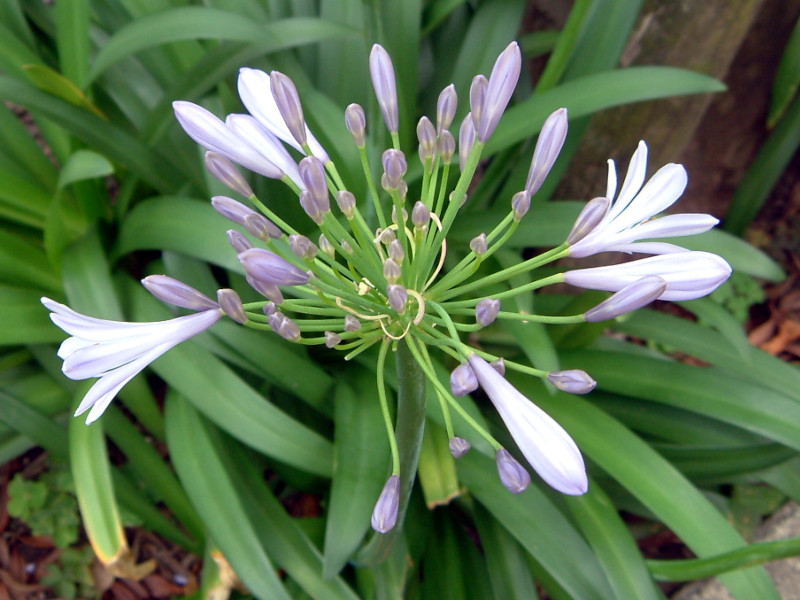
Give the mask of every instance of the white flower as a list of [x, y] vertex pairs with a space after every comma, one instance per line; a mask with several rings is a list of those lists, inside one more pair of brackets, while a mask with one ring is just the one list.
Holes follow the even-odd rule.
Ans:
[[620, 264], [568, 271], [564, 276], [564, 281], [569, 284], [584, 288], [616, 292], [644, 277], [655, 275], [661, 277], [667, 284], [666, 291], [657, 298], [664, 300], [677, 301], [695, 299], [708, 295], [728, 279], [732, 270], [730, 266], [723, 258], [711, 253], [699, 251], [683, 251], [675, 253], [659, 255]]
[[305, 186], [300, 178], [297, 164], [280, 141], [256, 119], [250, 115], [240, 114], [229, 114], [225, 121], [226, 126], [249, 145], [257, 149], [261, 155], [266, 157], [292, 179], [297, 186], [304, 190]]
[[[255, 118], [269, 131], [276, 137], [305, 154], [305, 152], [299, 145], [290, 131], [282, 117], [273, 94], [269, 74], [260, 70], [248, 68], [242, 68], [239, 73], [238, 84], [238, 91], [242, 102], [250, 113]], [[306, 126], [306, 134], [308, 146], [314, 156], [324, 163], [330, 161], [328, 154]]]
[[85, 423], [89, 424], [100, 416], [122, 387], [154, 360], [178, 344], [206, 330], [220, 319], [223, 312], [216, 308], [160, 322], [133, 323], [112, 321], [86, 316], [48, 298], [41, 298], [43, 305], [51, 311], [51, 319], [59, 327], [71, 335], [60, 346], [58, 356], [64, 360], [62, 370], [68, 378], [78, 380], [100, 377], [79, 404], [75, 417], [92, 408]]
[[488, 363], [475, 353], [467, 359], [482, 387], [491, 400], [526, 459], [545, 482], [558, 491], [570, 495], [582, 495], [588, 490], [588, 481], [582, 456], [576, 444], [565, 430], [553, 419], [518, 391]]
[[[570, 256], [583, 257], [606, 251], [616, 251], [660, 254], [683, 251], [681, 247], [662, 242], [634, 242], [644, 239], [692, 235], [705, 232], [718, 223], [717, 219], [707, 214], [678, 214], [665, 216], [654, 220], [650, 219], [670, 207], [684, 193], [688, 180], [686, 171], [682, 165], [668, 164], [660, 169], [644, 184], [647, 159], [647, 146], [642, 140], [632, 157], [620, 193], [606, 214], [592, 230], [570, 247]], [[608, 182], [606, 197], [612, 199], [616, 196], [617, 178], [614, 160], [609, 160]]]

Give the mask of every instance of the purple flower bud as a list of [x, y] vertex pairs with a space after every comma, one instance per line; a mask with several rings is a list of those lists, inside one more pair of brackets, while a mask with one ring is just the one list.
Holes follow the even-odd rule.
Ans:
[[437, 149], [445, 165], [450, 163], [455, 152], [456, 143], [452, 134], [447, 130], [442, 130], [438, 138]]
[[495, 299], [487, 298], [480, 301], [476, 306], [476, 322], [482, 327], [486, 327], [494, 322], [498, 315], [501, 306], [501, 302]]
[[278, 311], [278, 307], [275, 302], [270, 301], [265, 303], [262, 310], [263, 310], [264, 314], [268, 316]]
[[513, 218], [517, 221], [521, 220], [530, 209], [531, 201], [531, 195], [526, 191], [516, 192], [512, 198], [512, 208]]
[[339, 208], [348, 220], [353, 218], [355, 214], [356, 204], [356, 199], [352, 192], [345, 190], [341, 190], [337, 192], [336, 202]]
[[228, 230], [227, 233], [228, 240], [231, 245], [237, 254], [241, 253], [253, 247], [247, 238], [239, 232], [235, 230]]
[[[249, 208], [243, 204], [231, 198], [224, 196], [214, 196], [211, 201], [212, 207], [222, 216], [236, 223], [247, 227], [247, 221], [248, 217], [258, 217], [257, 221], [253, 222], [252, 227], [259, 231], [265, 228], [268, 238], [280, 238], [283, 234], [280, 228], [267, 219], [262, 215]], [[261, 235], [251, 232], [257, 237], [262, 237]]]
[[648, 304], [663, 294], [667, 288], [667, 282], [659, 276], [651, 275], [640, 279], [623, 288], [607, 299], [585, 313], [586, 322], [597, 322], [612, 319], [636, 310]]
[[280, 312], [274, 312], [268, 316], [268, 324], [278, 335], [290, 341], [298, 341], [301, 337], [299, 328], [294, 321]]
[[236, 168], [232, 162], [222, 154], [211, 151], [207, 151], [204, 157], [206, 167], [210, 174], [230, 189], [247, 198], [251, 197], [253, 193], [252, 189], [240, 172]]
[[248, 233], [263, 241], [268, 241], [271, 236], [270, 234], [275, 232], [274, 224], [272, 228], [270, 227], [272, 223], [262, 215], [254, 212], [253, 214], [247, 215], [244, 220], [244, 226]]
[[219, 289], [217, 293], [219, 305], [226, 315], [238, 323], [243, 324], [247, 322], [248, 318], [240, 297], [233, 289]]
[[408, 298], [407, 290], [403, 285], [392, 284], [387, 287], [387, 293], [389, 305], [399, 314], [403, 314], [405, 312]]
[[[402, 208], [401, 213], [402, 218], [400, 219], [398, 216], [396, 206], [392, 205], [392, 211], [391, 215], [393, 223], [399, 223], [403, 224], [407, 222], [408, 218], [408, 214], [405, 208]], [[402, 198], [407, 190], [403, 190], [402, 186], [405, 186], [405, 182], [402, 182], [402, 185], [400, 189], [401, 193], [400, 195]]]
[[590, 393], [596, 386], [596, 382], [584, 371], [576, 369], [571, 370], [555, 371], [548, 374], [547, 379], [560, 390], [569, 393], [580, 395]]
[[361, 324], [359, 320], [353, 315], [347, 314], [344, 318], [344, 330], [348, 332], [352, 332], [357, 331], [361, 329]]
[[346, 108], [345, 115], [345, 122], [348, 130], [351, 134], [358, 148], [363, 148], [365, 145], [365, 136], [366, 120], [363, 108], [358, 104], [352, 103]]
[[426, 159], [432, 157], [436, 149], [436, 143], [437, 137], [436, 130], [428, 117], [424, 116], [419, 119], [416, 131], [420, 146], [420, 159], [424, 165]]
[[416, 229], [421, 229], [426, 228], [430, 220], [430, 210], [422, 201], [417, 201], [412, 210], [411, 219]]
[[486, 253], [488, 249], [487, 239], [485, 233], [481, 233], [470, 241], [469, 248], [478, 256], [482, 256]]
[[568, 125], [566, 108], [561, 108], [550, 115], [543, 125], [534, 151], [525, 187], [530, 195], [534, 195], [540, 188], [556, 160], [562, 148], [566, 138]]
[[301, 147], [307, 144], [306, 127], [302, 108], [296, 88], [292, 80], [284, 74], [273, 70], [270, 74], [270, 85], [275, 102], [284, 121], [291, 134]]
[[473, 371], [468, 363], [463, 363], [454, 369], [451, 373], [450, 380], [450, 384], [452, 392], [456, 397], [462, 397], [474, 391], [478, 388], [478, 381]]
[[310, 239], [303, 235], [294, 234], [289, 236], [289, 243], [292, 250], [298, 257], [308, 260], [313, 260], [316, 256], [318, 252], [318, 248]]
[[474, 145], [476, 134], [472, 113], [468, 113], [462, 122], [459, 132], [459, 159], [460, 171], [464, 170], [471, 152]]
[[147, 290], [157, 298], [165, 302], [184, 308], [197, 311], [208, 310], [218, 308], [218, 304], [211, 299], [194, 288], [180, 281], [165, 275], [150, 275], [140, 281]]
[[291, 178], [297, 185], [302, 187], [300, 181], [296, 163], [281, 141], [254, 117], [246, 114], [231, 114], [226, 117], [225, 124], [238, 138], [258, 151], [260, 155], [266, 158], [276, 165], [280, 170]]
[[319, 248], [327, 255], [331, 257], [335, 257], [335, 248], [323, 233], [319, 238]]
[[402, 244], [399, 240], [395, 239], [389, 245], [387, 251], [390, 258], [395, 261], [398, 265], [402, 265], [405, 255]]
[[330, 209], [330, 202], [327, 184], [327, 180], [324, 166], [320, 160], [313, 156], [309, 156], [301, 160], [299, 164], [299, 168], [300, 176], [306, 187], [310, 193], [319, 213], [327, 213]]
[[387, 246], [397, 239], [394, 229], [390, 228], [385, 228], [387, 229], [382, 230], [378, 236], [379, 241], [386, 246]]
[[586, 204], [577, 218], [566, 240], [568, 244], [573, 245], [588, 235], [604, 218], [608, 212], [611, 205], [610, 199], [605, 197], [596, 197]]
[[[278, 305], [282, 304], [284, 300], [282, 293], [277, 285], [267, 283], [259, 280], [254, 280], [250, 275], [246, 276], [246, 280], [250, 286], [260, 294], [272, 301], [268, 304]], [[265, 314], [270, 314], [266, 312], [266, 306], [265, 309]]]
[[496, 372], [502, 376], [506, 375], [505, 374], [506, 370], [504, 359], [501, 357], [490, 363], [490, 365]]
[[485, 100], [477, 129], [477, 137], [482, 143], [486, 142], [494, 131], [510, 99], [519, 78], [521, 67], [521, 52], [516, 42], [512, 42], [500, 55], [496, 61], [490, 76], [485, 96]]
[[339, 335], [334, 332], [327, 331], [324, 333], [325, 339], [325, 344], [327, 348], [333, 348], [340, 343], [342, 339]]
[[459, 437], [452, 437], [449, 442], [449, 448], [452, 456], [457, 459], [463, 457], [471, 448], [470, 442], [463, 438]]
[[437, 105], [437, 122], [436, 131], [438, 135], [441, 131], [449, 129], [451, 125], [457, 109], [458, 100], [454, 84], [450, 84], [442, 90], [438, 98]]
[[398, 518], [400, 490], [400, 480], [398, 475], [392, 475], [386, 483], [376, 503], [372, 514], [371, 523], [374, 530], [380, 533], [386, 533], [395, 527]]
[[259, 248], [252, 248], [238, 255], [239, 260], [247, 273], [253, 280], [273, 285], [301, 285], [307, 283], [310, 275], [271, 251]]
[[382, 154], [382, 159], [385, 175], [385, 185], [386, 189], [397, 189], [400, 185], [401, 181], [407, 170], [407, 165], [405, 157], [402, 151], [394, 149], [388, 149]]
[[478, 74], [473, 79], [470, 88], [469, 98], [470, 100], [470, 109], [474, 122], [479, 122], [481, 117], [486, 97], [486, 93], [489, 81], [484, 75]]
[[389, 284], [393, 284], [397, 282], [401, 276], [402, 272], [399, 264], [391, 258], [387, 258], [383, 264], [383, 274], [385, 278]]
[[496, 460], [498, 472], [502, 483], [508, 490], [514, 494], [519, 494], [526, 490], [530, 483], [530, 475], [524, 467], [505, 449], [501, 448], [497, 453]]
[[319, 211], [317, 203], [314, 201], [313, 196], [308, 190], [303, 190], [299, 197], [299, 203], [306, 213], [317, 225], [321, 225], [324, 221], [324, 217], [323, 213]]
[[370, 72], [373, 85], [387, 128], [392, 133], [396, 133], [399, 127], [398, 102], [394, 69], [390, 57], [384, 48], [379, 45], [374, 44], [369, 59]]

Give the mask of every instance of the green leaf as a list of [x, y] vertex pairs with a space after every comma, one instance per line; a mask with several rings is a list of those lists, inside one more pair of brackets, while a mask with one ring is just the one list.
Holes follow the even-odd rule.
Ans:
[[768, 127], [773, 128], [782, 117], [795, 96], [800, 85], [800, 20], [798, 20], [784, 49], [775, 77], [767, 121]]
[[437, 506], [448, 504], [461, 493], [458, 483], [454, 459], [450, 452], [447, 434], [444, 428], [429, 420], [426, 425], [426, 432], [423, 438], [419, 464], [417, 473], [427, 507], [432, 510]]
[[64, 334], [48, 319], [48, 311], [40, 304], [41, 290], [36, 290], [7, 286], [0, 283], [0, 304], [3, 308], [3, 325], [0, 329], [0, 346], [29, 344], [52, 343], [58, 342], [64, 338]]
[[47, 293], [59, 294], [62, 288], [61, 279], [53, 270], [45, 254], [40, 247], [26, 240], [11, 233], [0, 230], [0, 280], [10, 282], [16, 285], [24, 285], [31, 288], [39, 288]]
[[61, 71], [67, 79], [80, 89], [86, 84], [89, 65], [90, 37], [89, 33], [91, 8], [89, 0], [71, 0], [70, 2], [58, 3], [55, 7], [56, 39]]
[[92, 112], [98, 117], [105, 120], [105, 116], [95, 104], [91, 102], [78, 86], [60, 73], [45, 65], [31, 64], [23, 67], [31, 81], [41, 90], [75, 106]]
[[73, 153], [64, 165], [59, 173], [57, 187], [63, 189], [68, 186], [79, 181], [108, 176], [114, 173], [114, 169], [111, 163], [102, 155], [91, 150], [81, 149]]
[[265, 53], [331, 38], [345, 38], [353, 35], [357, 32], [349, 27], [321, 19], [307, 18], [284, 19], [270, 23], [257, 22], [248, 17], [227, 11], [205, 7], [186, 6], [172, 8], [135, 19], [112, 36], [96, 57], [88, 77], [91, 82], [116, 62], [143, 50], [178, 40], [214, 39], [256, 43], [263, 44], [265, 40], [270, 40], [269, 46], [263, 47]]

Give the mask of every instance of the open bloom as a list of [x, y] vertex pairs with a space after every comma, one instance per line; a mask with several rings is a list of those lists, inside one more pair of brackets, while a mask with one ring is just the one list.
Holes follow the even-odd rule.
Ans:
[[[632, 157], [619, 195], [603, 217], [591, 231], [571, 246], [570, 255], [576, 257], [583, 257], [606, 251], [616, 251], [661, 254], [685, 250], [677, 245], [661, 242], [637, 242], [637, 240], [692, 235], [705, 232], [718, 223], [717, 219], [707, 214], [680, 214], [670, 215], [651, 220], [656, 215], [670, 207], [683, 193], [689, 180], [683, 165], [668, 164], [658, 170], [648, 182], [644, 183], [647, 159], [647, 145], [642, 141]], [[616, 195], [617, 177], [614, 161], [609, 160], [608, 183], [606, 197], [612, 200]]]
[[467, 359], [482, 387], [491, 400], [526, 459], [543, 480], [556, 490], [569, 495], [581, 495], [588, 490], [588, 481], [582, 456], [576, 444], [565, 430], [553, 419], [518, 391], [488, 363], [475, 353]]
[[137, 323], [112, 321], [86, 316], [48, 298], [42, 298], [42, 304], [51, 311], [51, 320], [71, 336], [62, 343], [57, 355], [64, 360], [62, 370], [68, 378], [78, 380], [100, 377], [80, 403], [75, 415], [79, 415], [91, 408], [86, 423], [90, 424], [101, 415], [118, 392], [135, 376], [153, 361], [178, 344], [206, 330], [219, 320], [223, 313], [217, 308], [207, 310], [161, 322], [147, 322]]
[[666, 289], [658, 298], [664, 300], [678, 301], [695, 299], [708, 295], [728, 279], [732, 270], [730, 266], [723, 258], [711, 253], [699, 251], [683, 251], [672, 254], [658, 255], [625, 263], [570, 271], [564, 274], [564, 281], [569, 284], [584, 288], [616, 292], [644, 277], [655, 275], [661, 277], [666, 283]]

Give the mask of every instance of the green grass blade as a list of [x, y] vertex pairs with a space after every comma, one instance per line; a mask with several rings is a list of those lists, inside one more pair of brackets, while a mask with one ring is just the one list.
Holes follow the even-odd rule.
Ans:
[[800, 85], [800, 20], [798, 20], [784, 49], [775, 77], [767, 120], [768, 127], [772, 128], [780, 121], [795, 95]]
[[56, 38], [60, 69], [61, 73], [79, 88], [83, 89], [87, 81], [89, 62], [90, 38], [89, 34], [90, 18], [90, 2], [86, 0], [72, 0], [69, 2], [57, 3], [55, 7]]

